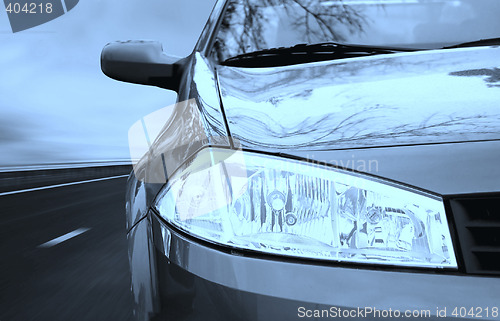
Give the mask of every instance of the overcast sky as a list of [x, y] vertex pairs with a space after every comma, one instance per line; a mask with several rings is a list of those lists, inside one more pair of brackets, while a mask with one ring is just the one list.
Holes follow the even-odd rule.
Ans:
[[190, 53], [211, 11], [215, 0], [106, 0], [80, 1], [75, 8], [59, 18], [37, 27], [13, 35], [5, 11], [0, 11], [0, 146], [1, 152], [0, 165], [39, 164], [57, 162], [125, 159], [129, 157], [127, 137], [129, 127], [143, 116], [175, 102], [175, 93], [154, 87], [142, 86], [118, 82], [105, 77], [100, 70], [99, 58], [102, 47], [107, 43], [115, 40], [146, 39], [162, 41], [165, 52], [183, 57]]

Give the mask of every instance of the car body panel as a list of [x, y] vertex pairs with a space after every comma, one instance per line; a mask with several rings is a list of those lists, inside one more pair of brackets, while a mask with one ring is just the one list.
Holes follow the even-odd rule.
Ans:
[[[183, 96], [187, 100], [180, 100], [171, 109], [171, 113], [153, 113], [144, 117], [137, 122], [138, 131], [135, 135], [148, 137], [148, 141], [143, 142], [146, 152], [139, 161], [133, 164], [133, 171], [128, 183], [126, 211], [127, 220], [126, 225], [128, 230], [145, 216], [156, 195], [172, 174], [186, 161], [202, 148], [209, 146], [218, 146], [229, 147], [230, 143], [220, 105], [217, 84], [213, 67], [209, 61], [196, 51], [190, 58], [189, 71], [184, 80], [184, 90], [179, 93], [179, 100]], [[158, 118], [157, 115], [162, 115], [169, 114], [167, 118]]]
[[500, 46], [411, 52], [344, 59], [272, 68], [243, 68], [223, 66], [217, 70], [221, 87], [222, 101], [232, 135], [241, 141], [242, 147], [273, 152], [280, 150], [325, 150], [450, 142], [500, 139]]
[[152, 144], [147, 155], [147, 170], [145, 179], [149, 183], [165, 183], [173, 172], [200, 149], [208, 145], [217, 146], [229, 146], [229, 137], [225, 127], [217, 90], [215, 75], [209, 64], [208, 60], [198, 53], [193, 53], [191, 66], [186, 86], [189, 89], [181, 94], [189, 99], [179, 101], [175, 104], [172, 114]]
[[132, 227], [127, 236], [128, 241], [129, 255], [129, 260], [131, 275], [131, 289], [133, 296], [134, 305], [133, 310], [134, 316], [136, 320], [149, 320], [152, 313], [158, 309], [158, 297], [159, 292], [157, 282], [158, 276], [156, 272], [156, 264], [154, 252], [154, 248], [152, 243], [153, 237], [149, 219], [143, 218]]
[[146, 186], [143, 180], [137, 178], [134, 170], [130, 175], [127, 182], [126, 199], [125, 209], [126, 211], [126, 226], [127, 232], [141, 219], [147, 214], [148, 205], [149, 203], [147, 199], [148, 194], [150, 198], [154, 193], [147, 193]]
[[[500, 278], [457, 275], [448, 275], [424, 271], [420, 272], [388, 271], [343, 266], [308, 263], [251, 255], [237, 255], [194, 242], [169, 227], [152, 215], [139, 223], [151, 227], [154, 246], [154, 261], [158, 270], [158, 289], [155, 284], [150, 290], [160, 292], [154, 305], [144, 304], [140, 308], [154, 307], [153, 311], [148, 311], [152, 320], [184, 319], [183, 320], [271, 320], [283, 319], [286, 315], [286, 320], [300, 320], [298, 308], [315, 309], [328, 309], [333, 306], [343, 309], [354, 309], [368, 307], [379, 309], [406, 310], [431, 310], [432, 319], [436, 319], [437, 308], [446, 309], [449, 320], [454, 307], [458, 308], [495, 307], [500, 293]], [[497, 320], [490, 316], [484, 320]]]
[[340, 150], [322, 151], [288, 151], [289, 154], [316, 162], [327, 163], [361, 172], [367, 173], [402, 183], [441, 195], [450, 195], [500, 192], [500, 168], [499, 164], [500, 156], [500, 141], [435, 144]]

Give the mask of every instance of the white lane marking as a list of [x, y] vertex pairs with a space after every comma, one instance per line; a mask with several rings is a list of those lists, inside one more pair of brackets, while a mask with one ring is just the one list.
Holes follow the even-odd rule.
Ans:
[[60, 187], [75, 185], [101, 181], [127, 177], [130, 175], [128, 173], [127, 175], [123, 175], [110, 177], [88, 180], [76, 182], [67, 183], [54, 185], [40, 187], [15, 191], [6, 192], [0, 193], [0, 196], [4, 196], [22, 193], [42, 190], [55, 188]]
[[19, 165], [9, 165], [0, 167], [0, 172], [28, 171], [37, 170], [67, 169], [70, 168], [96, 167], [113, 166], [128, 165], [132, 165], [138, 162], [138, 159], [127, 160], [109, 161], [97, 161], [83, 162], [57, 163], [41, 164], [37, 165], [33, 164]]
[[68, 233], [49, 241], [38, 246], [40, 248], [48, 248], [56, 245], [74, 237], [75, 237], [88, 231], [91, 228], [80, 228]]

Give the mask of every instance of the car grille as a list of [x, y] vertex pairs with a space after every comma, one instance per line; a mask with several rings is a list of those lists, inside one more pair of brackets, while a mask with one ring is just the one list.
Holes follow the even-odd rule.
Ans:
[[457, 198], [450, 200], [450, 204], [455, 222], [464, 261], [466, 272], [474, 274], [500, 274], [500, 195], [493, 196]]

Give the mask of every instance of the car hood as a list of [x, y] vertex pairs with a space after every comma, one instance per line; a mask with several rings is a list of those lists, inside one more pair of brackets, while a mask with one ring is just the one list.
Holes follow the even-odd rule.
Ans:
[[[499, 158], [500, 122], [500, 47], [480, 47], [403, 53], [338, 60], [272, 68], [243, 68], [220, 66], [217, 71], [223, 106], [232, 136], [240, 141], [243, 147], [256, 150], [284, 153], [354, 169], [392, 179], [441, 194], [457, 194], [500, 191], [499, 174], [496, 163]], [[374, 167], [367, 166], [371, 160]]]

